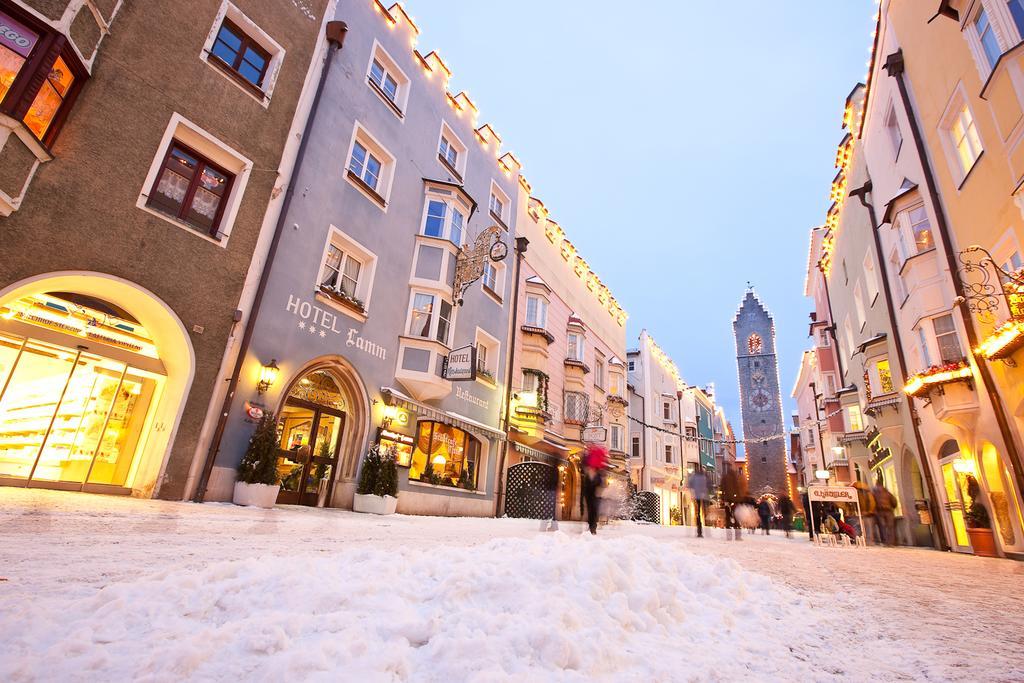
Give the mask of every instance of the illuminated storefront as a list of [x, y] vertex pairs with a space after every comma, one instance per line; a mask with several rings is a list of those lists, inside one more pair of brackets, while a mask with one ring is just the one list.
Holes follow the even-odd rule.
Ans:
[[147, 330], [129, 312], [96, 297], [67, 292], [50, 292], [25, 296], [0, 307], [0, 484], [129, 493], [139, 465], [138, 453], [145, 447], [153, 420], [153, 407], [159, 400], [166, 374], [156, 346]]
[[417, 427], [417, 437], [410, 464], [409, 475], [410, 480], [439, 485], [453, 486], [473, 490], [476, 486], [477, 469], [480, 456], [480, 444], [478, 440], [462, 429], [440, 422], [420, 421]]

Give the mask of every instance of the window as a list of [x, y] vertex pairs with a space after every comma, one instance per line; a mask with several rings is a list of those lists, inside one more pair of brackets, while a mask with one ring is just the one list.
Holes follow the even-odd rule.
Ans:
[[631, 436], [631, 457], [636, 458], [641, 458], [641, 441], [639, 436]]
[[855, 285], [854, 292], [854, 298], [857, 328], [856, 329], [863, 330], [866, 320], [862, 289], [860, 282]]
[[671, 444], [665, 444], [664, 449], [664, 459], [666, 463], [671, 464], [673, 461], [673, 448]]
[[453, 313], [453, 307], [451, 303], [433, 294], [414, 292], [410, 314], [408, 332], [410, 336], [436, 340], [444, 345], [448, 345]]
[[534, 372], [529, 372], [523, 371], [522, 378], [523, 393], [535, 393], [539, 391], [540, 382], [539, 384], [540, 376]]
[[484, 261], [483, 274], [483, 286], [496, 293], [498, 288], [497, 283], [497, 270], [495, 267], [493, 262], [488, 259]]
[[847, 432], [856, 432], [863, 431], [864, 427], [860, 406], [854, 405], [852, 406], [848, 406], [846, 410], [847, 414]]
[[755, 333], [749, 336], [747, 341], [748, 353], [751, 354], [761, 354], [763, 347], [763, 343], [761, 337]]
[[386, 209], [394, 174], [395, 158], [357, 121], [354, 128], [345, 176], [350, 183], [382, 209]]
[[44, 144], [52, 144], [87, 74], [77, 57], [69, 41], [29, 15], [23, 15], [13, 7], [10, 13], [0, 10], [0, 23], [4, 30], [0, 37], [0, 112], [22, 121], [30, 132]]
[[962, 361], [964, 357], [951, 313], [934, 318], [932, 321], [940, 363], [944, 364]]
[[896, 300], [896, 305], [901, 305], [903, 301], [907, 298], [906, 286], [900, 272], [902, 265], [902, 261], [899, 251], [894, 248], [890, 254], [889, 259], [889, 264], [891, 272], [891, 280], [894, 284]]
[[463, 488], [471, 490], [476, 489], [477, 473], [480, 461], [480, 442], [461, 429], [440, 422], [422, 421], [417, 425], [417, 437], [410, 464], [409, 479], [433, 484]]
[[603, 390], [605, 386], [605, 365], [604, 360], [600, 358], [595, 358], [594, 381], [595, 386]]
[[488, 348], [486, 345], [478, 343], [477, 348], [477, 366], [478, 372], [490, 372], [488, 364]]
[[621, 425], [615, 424], [610, 424], [610, 450], [621, 452], [624, 451], [623, 434], [623, 429]]
[[918, 344], [921, 356], [922, 366], [925, 367], [929, 367], [932, 365], [932, 361], [928, 343], [927, 335], [923, 327], [917, 328], [918, 336]]
[[610, 375], [610, 394], [614, 396], [622, 397], [623, 393], [622, 389], [623, 381], [622, 376], [617, 372], [612, 372]]
[[492, 179], [488, 206], [491, 216], [507, 229], [508, 215], [508, 211], [511, 203], [507, 194], [500, 189], [496, 182]]
[[354, 145], [348, 169], [358, 177], [371, 189], [376, 191], [378, 186], [380, 175], [383, 165], [380, 159], [375, 156], [361, 143], [357, 141]]
[[885, 120], [885, 128], [893, 150], [894, 157], [898, 157], [901, 147], [903, 139], [896, 112], [895, 107], [891, 105]]
[[870, 306], [875, 300], [879, 292], [879, 288], [877, 276], [874, 267], [872, 256], [869, 252], [864, 258], [863, 267], [868, 300]]
[[826, 397], [833, 397], [836, 392], [836, 378], [834, 374], [830, 373], [825, 373], [824, 376], [826, 388]]
[[321, 287], [338, 293], [348, 298], [356, 297], [358, 289], [360, 273], [362, 266], [361, 262], [332, 243], [328, 248], [328, 252], [320, 284]]
[[566, 359], [581, 362], [584, 360], [584, 340], [582, 334], [575, 332], [571, 332], [567, 334], [567, 348]]
[[271, 58], [270, 53], [230, 20], [225, 18], [210, 50], [211, 54], [216, 58], [218, 63], [253, 87], [262, 90], [263, 83]]
[[974, 27], [980, 44], [990, 67], [994, 67], [1001, 54], [1001, 50], [997, 38], [984, 8], [982, 7], [976, 16], [974, 22]]
[[1024, 0], [1008, 0], [1007, 4], [1011, 15], [1020, 37], [1024, 40]]
[[886, 394], [894, 392], [895, 388], [893, 383], [889, 361], [886, 359], [875, 362], [875, 367], [877, 376], [879, 393]]
[[664, 400], [662, 405], [663, 409], [663, 421], [671, 421], [672, 417], [671, 402], [667, 400]]
[[219, 236], [218, 228], [222, 220], [224, 200], [228, 196], [234, 176], [199, 153], [175, 140], [168, 149], [148, 198], [147, 206], [167, 214], [204, 233], [215, 237]]
[[965, 101], [957, 110], [948, 128], [948, 135], [957, 159], [961, 178], [965, 177], [982, 153], [982, 147], [972, 114]]
[[528, 295], [526, 303], [526, 325], [539, 328], [546, 328], [546, 323], [547, 309], [548, 305], [547, 301], [537, 296]]
[[463, 175], [465, 171], [465, 160], [467, 152], [467, 148], [455, 134], [451, 127], [443, 121], [438, 144], [438, 160], [461, 181]]
[[503, 200], [492, 193], [490, 196], [489, 207], [490, 212], [499, 218], [504, 215], [505, 204]]
[[849, 317], [844, 319], [844, 340], [846, 344], [846, 356], [852, 356], [854, 351], [854, 340], [852, 328]]
[[586, 424], [589, 416], [589, 400], [586, 394], [570, 391], [564, 392], [564, 420], [566, 423], [582, 425]]
[[379, 42], [375, 40], [366, 73], [366, 82], [368, 86], [399, 119], [404, 119], [404, 111], [407, 103], [410, 80], [391, 57], [383, 48]]
[[913, 253], [920, 253], [934, 247], [933, 235], [928, 215], [924, 206], [919, 206], [908, 211], [904, 214], [904, 218], [916, 251]]
[[831, 340], [830, 333], [828, 329], [820, 329], [818, 334], [819, 340], [819, 346], [823, 348], [828, 348], [831, 344]]
[[483, 375], [485, 379], [494, 382], [500, 357], [498, 349], [500, 348], [498, 340], [483, 330], [478, 327], [476, 330], [475, 340], [477, 357], [477, 370], [478, 376]]
[[462, 246], [466, 217], [468, 210], [460, 203], [452, 199], [444, 199], [436, 195], [436, 190], [433, 194], [428, 194], [422, 231], [423, 235], [449, 240], [457, 246]]
[[1006, 260], [1001, 266], [1002, 270], [1012, 274], [1014, 274], [1024, 268], [1024, 260], [1019, 252], [1015, 250]]

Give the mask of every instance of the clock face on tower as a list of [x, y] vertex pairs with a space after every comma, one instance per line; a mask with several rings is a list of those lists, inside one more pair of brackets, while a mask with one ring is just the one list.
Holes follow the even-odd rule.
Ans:
[[750, 397], [750, 404], [753, 410], [757, 412], [765, 412], [770, 410], [772, 401], [769, 392], [760, 387], [753, 390]]

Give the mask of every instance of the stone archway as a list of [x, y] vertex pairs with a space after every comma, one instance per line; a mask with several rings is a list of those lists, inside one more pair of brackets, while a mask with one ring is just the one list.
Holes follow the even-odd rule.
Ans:
[[334, 380], [345, 399], [346, 426], [341, 438], [338, 469], [335, 475], [332, 500], [327, 502], [329, 506], [351, 508], [355, 488], [354, 481], [360, 460], [369, 443], [371, 422], [371, 406], [366, 386], [358, 372], [346, 358], [336, 355], [317, 357], [296, 369], [282, 395], [276, 412], [280, 413], [286, 399], [300, 381], [309, 374], [319, 371], [327, 372]]

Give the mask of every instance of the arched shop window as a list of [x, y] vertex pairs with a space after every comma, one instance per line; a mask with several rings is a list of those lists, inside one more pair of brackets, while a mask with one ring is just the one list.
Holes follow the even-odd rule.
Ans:
[[416, 442], [412, 457], [409, 474], [409, 480], [474, 490], [476, 486], [477, 471], [480, 454], [480, 442], [465, 431], [444, 423], [432, 421], [422, 421], [418, 424]]

